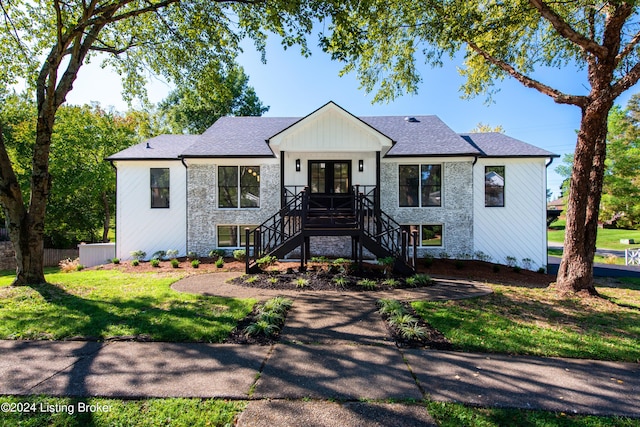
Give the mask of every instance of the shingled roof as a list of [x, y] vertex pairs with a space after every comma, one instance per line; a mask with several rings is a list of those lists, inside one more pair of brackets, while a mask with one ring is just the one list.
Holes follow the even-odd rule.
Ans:
[[178, 159], [187, 148], [195, 142], [201, 136], [195, 135], [170, 135], [164, 134], [155, 137], [136, 145], [132, 146], [109, 157], [105, 160], [113, 161], [130, 160], [157, 160]]
[[[201, 135], [161, 135], [113, 155], [107, 160], [139, 160], [197, 158], [242, 157], [275, 157], [269, 145], [269, 139], [305, 118], [287, 117], [222, 117]], [[510, 157], [558, 157], [554, 154], [500, 133], [487, 133], [457, 134], [435, 115], [409, 117], [387, 116], [357, 117], [363, 122], [391, 139], [394, 143], [384, 157], [447, 156]]]
[[524, 142], [501, 133], [495, 132], [488, 132], [486, 133], [479, 133], [461, 134], [462, 138], [478, 149], [481, 153], [481, 157], [560, 157], [550, 152]]

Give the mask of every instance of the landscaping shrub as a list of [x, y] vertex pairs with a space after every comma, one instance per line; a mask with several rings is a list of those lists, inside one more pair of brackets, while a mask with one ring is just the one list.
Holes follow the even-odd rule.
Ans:
[[246, 260], [246, 251], [243, 249], [233, 250], [233, 257], [238, 261], [242, 262]]
[[179, 261], [177, 259], [173, 258], [170, 262], [172, 267], [174, 268], [178, 268], [179, 266]]
[[270, 266], [272, 266], [277, 260], [278, 259], [274, 256], [270, 256], [268, 255], [256, 260], [256, 263], [260, 269], [264, 270]]
[[200, 262], [198, 259], [193, 259], [191, 262], [192, 269], [193, 268], [199, 268]]
[[130, 254], [135, 260], [139, 261], [143, 260], [146, 256], [146, 252], [145, 252], [141, 250], [138, 250], [130, 252]]
[[152, 259], [156, 259], [160, 260], [164, 259], [166, 255], [166, 251], [162, 250], [158, 250], [152, 255]]
[[176, 258], [178, 255], [178, 250], [172, 249], [170, 249], [166, 251], [165, 256], [168, 258]]
[[135, 259], [131, 261], [131, 265], [134, 267], [138, 266], [140, 262], [139, 260]]
[[161, 260], [154, 258], [150, 260], [150, 264], [152, 267], [156, 267], [156, 268], [160, 266], [160, 261]]
[[113, 264], [120, 264], [120, 259], [116, 257], [117, 258], [114, 258], [111, 260]]
[[224, 259], [221, 257], [215, 261], [215, 264], [216, 268], [222, 268], [224, 265]]
[[209, 257], [214, 258], [221, 258], [225, 256], [226, 255], [226, 251], [223, 249], [214, 249], [209, 252]]

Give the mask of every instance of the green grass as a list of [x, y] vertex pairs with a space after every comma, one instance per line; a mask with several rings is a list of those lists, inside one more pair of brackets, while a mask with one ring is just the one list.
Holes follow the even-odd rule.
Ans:
[[0, 275], [0, 339], [51, 339], [58, 340], [76, 336], [93, 337], [99, 340], [115, 336], [145, 335], [154, 340], [165, 341], [192, 341], [219, 342], [224, 339], [240, 320], [250, 312], [256, 301], [186, 294], [173, 291], [169, 286], [181, 277], [177, 274], [173, 275], [149, 273], [127, 273], [114, 270], [93, 270], [69, 273], [61, 273], [49, 269], [45, 277], [49, 283], [35, 286], [11, 287], [12, 274]]
[[[1, 426], [25, 426], [29, 427], [50, 426], [54, 427], [111, 426], [164, 426], [181, 427], [216, 426], [233, 426], [235, 418], [247, 407], [245, 401], [226, 401], [214, 399], [191, 399], [179, 398], [136, 400], [125, 401], [114, 399], [91, 398], [85, 399], [36, 396], [22, 397], [0, 396], [0, 404], [27, 405], [32, 411], [13, 412], [3, 411]], [[100, 407], [101, 411], [88, 411], [86, 405], [95, 405], [93, 409]], [[78, 411], [85, 407], [84, 413]]]
[[[546, 252], [551, 256], [562, 257], [563, 253], [563, 249], [555, 248], [549, 248]], [[593, 258], [595, 263], [604, 264], [610, 264], [610, 262], [601, 255], [597, 255]], [[624, 257], [616, 257], [614, 265], [625, 265], [625, 261]]]
[[[631, 247], [635, 248], [639, 245], [629, 245], [620, 243], [620, 239], [633, 239], [637, 242], [640, 242], [640, 230], [601, 229], [598, 229], [596, 244], [597, 248], [623, 250]], [[557, 242], [561, 243], [564, 241], [565, 225], [564, 220], [555, 222], [549, 227], [548, 236], [548, 240], [551, 242]]]
[[412, 304], [417, 313], [446, 336], [458, 350], [470, 351], [568, 357], [635, 362], [640, 360], [640, 310], [634, 307], [640, 304], [640, 290], [629, 286], [597, 288], [606, 298], [579, 298], [561, 299], [552, 288], [539, 289], [511, 286], [491, 285], [495, 293], [481, 298], [441, 302], [416, 301]]
[[640, 427], [640, 420], [623, 417], [609, 417], [574, 415], [554, 412], [499, 408], [485, 408], [469, 407], [457, 403], [427, 402], [427, 410], [441, 427], [490, 427], [513, 426], [545, 427]]

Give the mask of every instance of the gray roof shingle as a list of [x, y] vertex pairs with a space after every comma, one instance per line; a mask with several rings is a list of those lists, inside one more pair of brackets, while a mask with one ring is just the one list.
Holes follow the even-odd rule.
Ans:
[[270, 157], [274, 155], [266, 141], [272, 136], [296, 122], [298, 118], [247, 117], [222, 117], [203, 133], [194, 144], [182, 153], [184, 157]]
[[[294, 117], [222, 117], [201, 135], [161, 135], [112, 155], [106, 160], [128, 160], [177, 159], [181, 157], [271, 157], [275, 156], [268, 144], [269, 139], [302, 119]], [[444, 156], [517, 157], [558, 157], [555, 154], [499, 133], [479, 133], [457, 134], [436, 116], [415, 116], [413, 120], [400, 116], [386, 116], [358, 117], [365, 123], [391, 139], [395, 143], [387, 153], [385, 157]]]
[[478, 155], [479, 151], [468, 143], [450, 128], [436, 116], [416, 116], [410, 120], [401, 116], [360, 117], [362, 120], [389, 137], [395, 142], [394, 146], [388, 151], [386, 157], [411, 156], [444, 156], [467, 155]]
[[192, 144], [200, 137], [196, 135], [170, 135], [164, 134], [155, 137], [143, 142], [130, 147], [124, 150], [109, 156], [106, 160], [114, 161], [119, 160], [155, 160], [176, 159]]
[[476, 147], [480, 150], [483, 157], [560, 157], [555, 154], [506, 135], [498, 132], [490, 132], [486, 133], [479, 133], [461, 134], [462, 137], [470, 144]]

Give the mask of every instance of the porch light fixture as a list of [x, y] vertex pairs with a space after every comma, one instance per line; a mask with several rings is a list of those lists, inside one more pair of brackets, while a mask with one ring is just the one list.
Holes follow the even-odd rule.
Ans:
[[364, 170], [364, 162], [363, 160], [359, 160], [358, 163], [358, 168], [359, 172], [363, 172]]
[[300, 159], [296, 159], [295, 164], [295, 168], [296, 172], [300, 172], [301, 170], [301, 163]]

